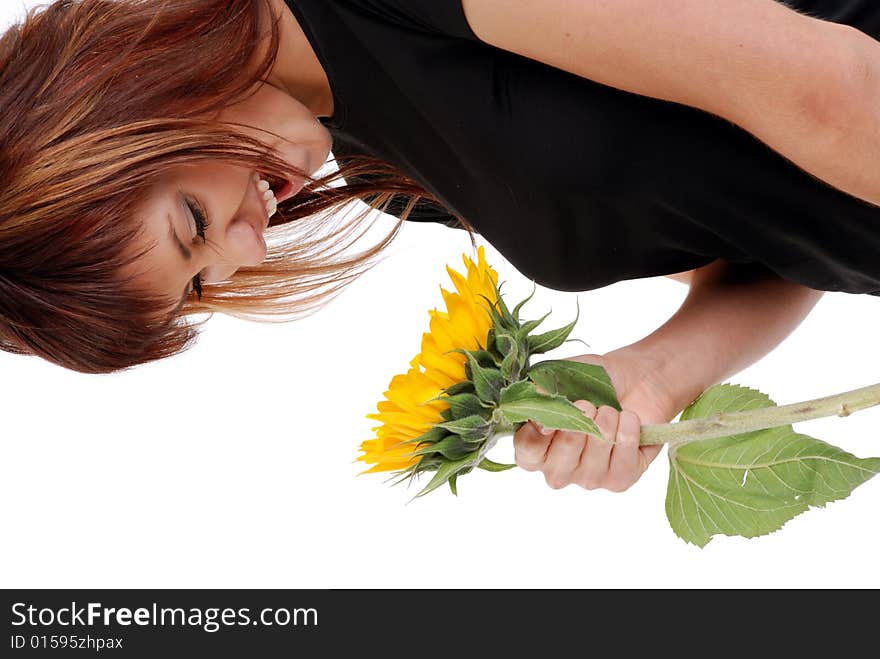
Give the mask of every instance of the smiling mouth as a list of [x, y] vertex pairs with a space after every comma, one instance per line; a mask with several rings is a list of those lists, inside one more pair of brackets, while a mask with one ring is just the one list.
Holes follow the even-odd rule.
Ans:
[[293, 181], [281, 179], [258, 171], [259, 176], [268, 182], [278, 204], [292, 197], [302, 189], [304, 181], [296, 180]]

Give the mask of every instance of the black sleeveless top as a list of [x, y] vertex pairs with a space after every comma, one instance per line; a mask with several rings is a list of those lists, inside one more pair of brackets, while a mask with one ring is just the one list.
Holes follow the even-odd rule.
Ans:
[[[321, 120], [334, 137], [333, 154], [369, 153], [392, 163], [425, 187], [450, 210], [464, 218], [524, 275], [547, 287], [569, 291], [589, 290], [622, 280], [674, 273], [708, 264], [717, 258], [768, 268], [782, 277], [816, 289], [880, 295], [880, 209], [813, 178], [734, 124], [697, 109], [615, 89], [484, 43], [470, 30], [459, 0], [286, 0], [312, 45], [330, 80], [335, 104], [334, 117]], [[786, 4], [811, 15], [852, 25], [877, 38], [880, 33], [880, 4], [873, 0], [789, 0]], [[409, 219], [454, 224], [447, 212], [424, 204]]]

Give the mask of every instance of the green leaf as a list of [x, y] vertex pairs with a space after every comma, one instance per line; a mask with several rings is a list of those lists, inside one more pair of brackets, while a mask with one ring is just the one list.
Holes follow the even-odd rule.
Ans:
[[605, 439], [595, 422], [565, 398], [558, 396], [550, 396], [537, 393], [529, 396], [523, 394], [500, 404], [493, 415], [494, 420], [500, 419], [507, 423], [523, 422], [529, 420], [534, 420], [549, 429], [555, 429], [585, 432], [596, 436], [601, 439]]
[[536, 389], [534, 384], [527, 380], [523, 380], [512, 383], [501, 390], [500, 397], [500, 403], [504, 404], [531, 398], [542, 395]]
[[558, 347], [564, 343], [568, 336], [576, 325], [578, 321], [579, 313], [579, 304], [576, 317], [573, 321], [564, 327], [541, 334], [529, 336], [528, 341], [530, 354], [542, 354]]
[[533, 289], [529, 296], [524, 299], [517, 304], [514, 308], [511, 315], [519, 321], [519, 313], [521, 309], [528, 301], [532, 299], [536, 291], [537, 284], [533, 279]]
[[516, 464], [507, 464], [497, 463], [486, 458], [484, 458], [477, 466], [481, 469], [492, 472], [502, 472], [516, 467]]
[[485, 368], [480, 366], [470, 351], [466, 351], [467, 363], [469, 370], [469, 379], [473, 382], [476, 393], [479, 398], [486, 402], [494, 403], [498, 401], [500, 392], [505, 383], [503, 375], [498, 369], [492, 368]]
[[719, 412], [743, 411], [773, 406], [777, 405], [769, 396], [759, 391], [744, 386], [729, 384], [720, 384], [711, 387], [705, 391], [681, 413], [680, 421], [699, 418], [707, 418]]
[[[669, 448], [670, 472], [666, 501], [667, 516], [675, 533], [687, 542], [703, 547], [717, 534], [752, 538], [776, 531], [792, 518], [814, 506], [822, 507], [828, 502], [847, 498], [852, 490], [880, 472], [880, 458], [861, 459], [819, 440], [796, 432], [790, 425], [715, 439], [685, 443]], [[713, 386], [682, 413], [681, 419], [706, 418], [720, 412], [732, 412], [773, 406], [773, 402], [765, 394], [746, 387], [726, 384]]]
[[479, 415], [470, 416], [445, 422], [437, 425], [456, 435], [467, 441], [476, 441], [485, 439], [491, 432], [494, 423], [489, 422]]
[[570, 360], [547, 360], [533, 365], [527, 373], [527, 377], [549, 394], [560, 395], [571, 401], [588, 400], [596, 406], [607, 405], [622, 410], [610, 378], [604, 368], [598, 365], [588, 364]]

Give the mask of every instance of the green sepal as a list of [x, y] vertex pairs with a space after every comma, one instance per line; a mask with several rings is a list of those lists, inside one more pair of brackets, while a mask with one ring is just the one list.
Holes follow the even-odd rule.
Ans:
[[445, 438], [450, 433], [438, 425], [434, 425], [427, 431], [417, 437], [402, 441], [400, 444], [414, 444], [417, 446], [421, 444], [433, 444], [438, 442]]
[[519, 325], [518, 320], [513, 317], [507, 307], [500, 292], [500, 286], [496, 290], [497, 297], [494, 303], [483, 294], [479, 294], [487, 304], [482, 305], [492, 319], [494, 327], [503, 327], [509, 330], [516, 329]]
[[525, 338], [547, 318], [553, 311], [549, 312], [539, 319], [535, 320], [527, 321], [522, 324], [521, 328], [518, 333], [518, 335]]
[[524, 299], [517, 304], [514, 308], [512, 312], [512, 316], [519, 320], [519, 313], [521, 309], [528, 301], [532, 299], [536, 291], [537, 286], [535, 281], [533, 279], [533, 289], [529, 296]]
[[454, 396], [463, 393], [475, 393], [473, 383], [468, 380], [463, 380], [441, 390], [449, 396]]
[[491, 410], [494, 406], [483, 402], [475, 393], [462, 393], [451, 396], [442, 395], [428, 400], [430, 401], [437, 400], [445, 402], [449, 404], [450, 407], [440, 413], [449, 412], [448, 418], [444, 417], [447, 421], [473, 415], [484, 415], [488, 417], [487, 410]]
[[482, 294], [478, 295], [484, 300], [478, 303], [490, 317], [492, 322], [492, 327], [499, 328], [510, 329], [510, 325], [506, 322], [504, 317], [497, 307], [497, 305], [492, 303], [489, 298]]
[[451, 478], [459, 473], [464, 473], [472, 467], [472, 462], [478, 455], [478, 451], [474, 451], [468, 456], [458, 460], [445, 462], [439, 466], [430, 482], [416, 495], [416, 498], [425, 495], [441, 486]]
[[577, 311], [576, 318], [570, 323], [564, 327], [541, 334], [528, 337], [529, 350], [530, 354], [542, 354], [558, 347], [564, 343], [568, 336], [575, 327], [579, 317], [579, 303], [577, 303]]
[[[509, 328], [502, 315], [500, 314], [495, 306], [488, 302], [488, 298], [487, 297], [480, 295], [486, 300], [487, 304], [480, 304], [490, 316], [492, 323], [492, 327], [497, 330], [501, 329], [505, 330]], [[497, 342], [497, 335], [496, 340]]]
[[491, 368], [499, 365], [495, 355], [483, 349], [469, 350], [458, 348], [447, 351], [444, 355], [453, 352], [472, 357], [476, 360], [479, 365], [485, 368]]
[[456, 419], [442, 423], [437, 425], [459, 436], [466, 441], [477, 441], [486, 439], [495, 425], [488, 421], [483, 417], [479, 415], [472, 415], [460, 419]]
[[496, 304], [500, 311], [501, 316], [505, 325], [511, 329], [516, 328], [519, 324], [517, 319], [512, 315], [508, 309], [501, 293], [500, 289], [504, 282], [496, 287]]
[[473, 445], [466, 442], [458, 435], [454, 434], [446, 436], [442, 441], [424, 446], [412, 452], [415, 455], [439, 454], [450, 460], [456, 460], [473, 451]]
[[516, 464], [508, 464], [498, 463], [488, 459], [489, 458], [484, 458], [477, 466], [481, 469], [492, 472], [502, 472], [516, 467]]
[[549, 394], [563, 396], [573, 402], [577, 400], [588, 400], [596, 406], [608, 405], [618, 410], [622, 409], [607, 371], [601, 365], [587, 364], [571, 360], [548, 360], [532, 365], [525, 375]]
[[466, 369], [468, 378], [472, 381], [477, 396], [486, 402], [493, 403], [498, 403], [500, 391], [505, 384], [504, 377], [499, 369], [493, 368], [487, 368], [480, 365], [473, 355], [473, 351], [465, 351], [467, 360]]
[[507, 341], [507, 351], [500, 365], [500, 371], [507, 382], [516, 381], [521, 379], [521, 372], [528, 357], [525, 341], [519, 342], [512, 336], [508, 334], [505, 337]]
[[502, 358], [508, 356], [511, 352], [517, 350], [517, 342], [515, 334], [502, 329], [495, 333], [495, 344], [497, 352]]
[[458, 495], [457, 490], [457, 473], [454, 473], [449, 479], [447, 482], [453, 495], [456, 496]]
[[493, 359], [497, 364], [497, 359], [494, 359], [498, 351], [496, 343], [495, 335], [495, 331], [494, 327], [488, 330], [486, 340], [485, 350], [493, 355]]

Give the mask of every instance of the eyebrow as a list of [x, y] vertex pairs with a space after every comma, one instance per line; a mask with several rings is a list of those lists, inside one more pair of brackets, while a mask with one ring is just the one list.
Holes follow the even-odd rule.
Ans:
[[[169, 226], [169, 230], [168, 235], [175, 243], [182, 256], [188, 261], [192, 261], [192, 253], [181, 241], [178, 236], [174, 227], [174, 222], [170, 211], [167, 215]], [[173, 314], [177, 314], [181, 310], [192, 290], [189, 284], [187, 285], [176, 308], [174, 309]]]

